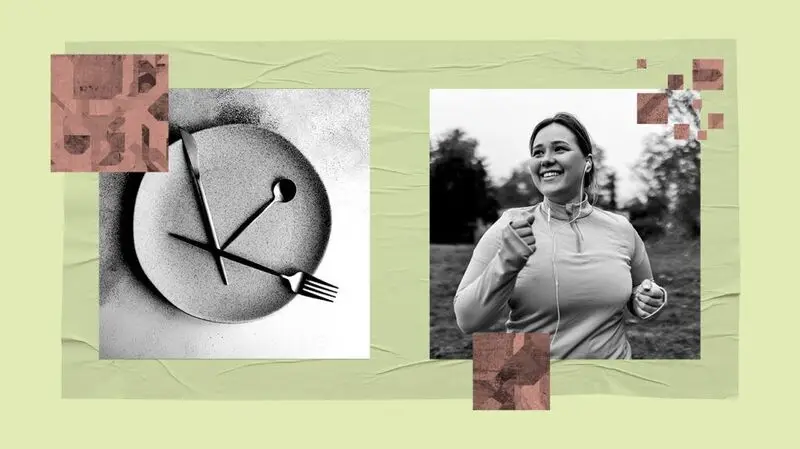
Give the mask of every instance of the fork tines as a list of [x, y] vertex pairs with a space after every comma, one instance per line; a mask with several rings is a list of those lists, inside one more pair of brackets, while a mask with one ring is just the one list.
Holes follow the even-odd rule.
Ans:
[[338, 291], [338, 287], [311, 276], [307, 276], [301, 290], [303, 295], [317, 299], [332, 302]]

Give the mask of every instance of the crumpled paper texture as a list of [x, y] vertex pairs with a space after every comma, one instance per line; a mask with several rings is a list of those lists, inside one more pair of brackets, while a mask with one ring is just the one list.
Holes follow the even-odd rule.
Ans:
[[[63, 345], [62, 395], [71, 398], [188, 398], [192, 399], [289, 400], [471, 399], [473, 390], [472, 361], [432, 361], [428, 359], [429, 260], [428, 247], [428, 93], [431, 88], [557, 88], [662, 89], [668, 74], [685, 73], [698, 52], [725, 60], [725, 90], [703, 100], [703, 107], [726, 115], [724, 127], [703, 143], [702, 218], [702, 329], [701, 360], [671, 361], [554, 361], [550, 367], [551, 395], [604, 394], [666, 398], [730, 398], [738, 394], [739, 308], [739, 241], [737, 67], [735, 42], [730, 40], [583, 42], [317, 42], [69, 43], [69, 52], [170, 52], [172, 87], [293, 87], [370, 88], [371, 104], [371, 360], [344, 361], [174, 361], [170, 360], [138, 361], [97, 360], [98, 190], [96, 175], [82, 175], [65, 177]], [[636, 69], [636, 58], [647, 58], [648, 69]]]

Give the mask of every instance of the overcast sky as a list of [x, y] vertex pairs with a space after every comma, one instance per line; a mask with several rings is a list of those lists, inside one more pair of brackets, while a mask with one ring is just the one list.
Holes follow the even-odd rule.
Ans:
[[599, 90], [578, 89], [568, 90], [474, 89], [467, 90], [451, 89], [436, 89], [430, 91], [430, 124], [431, 138], [434, 142], [443, 134], [457, 127], [463, 129], [469, 137], [479, 140], [478, 154], [486, 158], [490, 176], [497, 182], [509, 176], [514, 168], [528, 157], [527, 144], [533, 127], [541, 120], [558, 112], [569, 112], [577, 116], [584, 124], [595, 142], [606, 150], [606, 164], [616, 169], [619, 175], [618, 190], [618, 201], [625, 202], [635, 194], [635, 188], [630, 175], [630, 166], [635, 163], [643, 148], [642, 142], [648, 134], [663, 130], [665, 125], [640, 125], [636, 123], [636, 94], [650, 91], [613, 89]]

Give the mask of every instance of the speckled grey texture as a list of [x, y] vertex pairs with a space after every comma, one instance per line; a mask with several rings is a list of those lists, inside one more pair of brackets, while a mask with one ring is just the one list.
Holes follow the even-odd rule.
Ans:
[[[144, 224], [139, 230], [143, 257], [142, 265], [134, 249], [134, 205], [143, 177], [138, 174], [100, 174], [100, 190], [100, 357], [104, 359], [191, 358], [367, 359], [370, 354], [370, 290], [369, 91], [358, 89], [170, 89], [170, 172], [148, 180], [146, 190], [153, 200], [136, 208]], [[207, 289], [183, 286], [194, 278], [206, 285], [221, 285], [220, 276], [209, 253], [178, 242], [160, 242], [156, 226], [206, 242], [188, 173], [181, 176], [185, 163], [177, 130], [178, 125], [193, 133], [199, 145], [213, 138], [203, 131], [230, 124], [247, 124], [278, 134], [293, 144], [318, 174], [328, 195], [330, 236], [326, 245], [322, 244], [326, 219], [324, 211], [308, 214], [315, 207], [308, 201], [311, 190], [297, 179], [298, 197], [287, 204], [274, 204], [227, 250], [273, 268], [315, 269], [313, 274], [340, 287], [334, 304], [297, 295], [282, 307], [287, 298], [273, 292], [277, 284], [270, 276], [225, 259], [231, 285], [246, 292], [230, 302], [210, 301]], [[205, 188], [219, 238], [223, 242], [248, 215], [269, 198], [273, 174], [249, 179], [257, 165], [267, 169], [276, 166], [268, 161], [247, 165], [257, 152], [240, 153], [237, 148], [228, 147], [233, 156], [201, 148], [199, 154]], [[227, 313], [229, 318], [244, 319], [278, 309], [262, 318], [233, 324], [210, 322], [185, 313], [164, 298], [158, 289], [165, 290], [176, 303], [181, 301], [198, 314]], [[154, 273], [147, 277], [141, 267], [168, 266], [155, 260], [162, 256], [173, 261], [167, 269], [147, 268]], [[239, 177], [215, 167], [237, 166]], [[163, 186], [176, 185], [171, 197], [160, 193]], [[296, 226], [283, 221], [302, 215]], [[244, 192], [229, 199], [225, 192], [231, 190]], [[313, 234], [311, 243], [303, 243], [305, 234]], [[173, 270], [172, 278], [161, 270]]]
[[[286, 203], [275, 203], [226, 249], [232, 253], [286, 274], [302, 271], [313, 273], [324, 254], [330, 233], [331, 217], [327, 193], [314, 168], [292, 144], [277, 134], [251, 125], [225, 125], [193, 133], [197, 144], [201, 178], [219, 241], [225, 242], [233, 231], [272, 196], [271, 187], [277, 178], [291, 179], [299, 187], [295, 199]], [[262, 318], [287, 304], [295, 294], [278, 278], [231, 261], [225, 261], [229, 284], [224, 286], [211, 254], [173, 238], [168, 233], [176, 233], [204, 243], [208, 242], [183, 153], [182, 140], [169, 145], [170, 173], [157, 176], [145, 175], [136, 198], [133, 226], [136, 255], [147, 277], [164, 297], [183, 311], [206, 320], [232, 323]]]

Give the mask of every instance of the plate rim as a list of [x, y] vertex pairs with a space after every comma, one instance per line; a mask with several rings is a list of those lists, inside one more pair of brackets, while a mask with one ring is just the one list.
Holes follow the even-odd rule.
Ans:
[[[141, 269], [142, 273], [153, 287], [161, 298], [186, 315], [206, 322], [218, 324], [244, 324], [259, 321], [269, 317], [282, 310], [293, 302], [300, 294], [292, 293], [284, 304], [269, 313], [242, 320], [230, 320], [200, 316], [178, 305], [159, 288], [140, 257], [141, 238], [137, 238], [137, 217], [139, 217], [144, 206], [140, 206], [142, 199], [143, 186], [157, 175], [162, 178], [174, 173], [170, 169], [166, 172], [145, 172], [137, 184], [133, 205], [133, 210], [130, 217], [134, 257]], [[213, 126], [197, 130], [189, 133], [194, 135], [224, 128], [230, 129], [235, 128], [247, 129], [259, 132], [274, 137], [282, 144], [287, 145], [299, 154], [313, 170], [313, 177], [318, 180], [323, 199], [323, 208], [328, 216], [329, 225], [326, 230], [323, 241], [319, 244], [324, 247], [312, 265], [311, 275], [319, 267], [327, 254], [334, 225], [330, 197], [327, 191], [327, 186], [314, 165], [300, 148], [283, 135], [275, 131], [255, 125], [241, 123], [243, 124], [228, 124]], [[184, 146], [181, 138], [166, 146], [168, 157], [170, 152], [170, 147], [177, 145]], [[183, 155], [182, 151], [178, 152]]]

